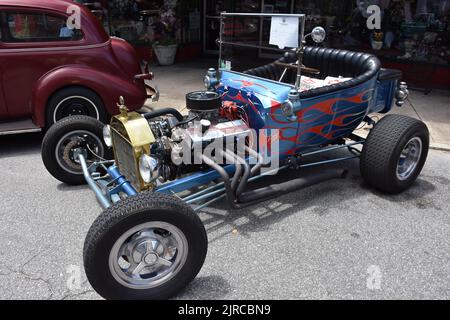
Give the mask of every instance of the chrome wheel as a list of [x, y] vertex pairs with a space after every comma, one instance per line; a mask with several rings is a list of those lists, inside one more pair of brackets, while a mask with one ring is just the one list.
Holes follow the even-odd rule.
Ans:
[[420, 161], [422, 153], [423, 147], [422, 140], [418, 137], [414, 137], [408, 142], [400, 154], [400, 158], [397, 165], [397, 178], [400, 180], [407, 180], [415, 171]]
[[98, 137], [90, 132], [82, 130], [76, 130], [68, 133], [61, 138], [56, 145], [55, 152], [56, 159], [60, 167], [72, 174], [81, 174], [82, 170], [78, 160], [73, 152], [78, 148], [84, 148], [87, 153], [87, 159], [92, 161], [93, 153], [103, 158], [105, 151], [103, 145]]
[[186, 237], [181, 230], [169, 223], [156, 221], [142, 224], [135, 227], [127, 231], [116, 241], [111, 250], [109, 257], [109, 266], [112, 276], [120, 283], [128, 288], [139, 289], [147, 289], [162, 285], [171, 279], [179, 272], [186, 262], [188, 251], [188, 243]]

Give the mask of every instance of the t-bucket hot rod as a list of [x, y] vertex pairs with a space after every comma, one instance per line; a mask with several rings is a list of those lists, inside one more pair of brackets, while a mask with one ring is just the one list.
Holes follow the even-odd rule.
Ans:
[[[370, 54], [303, 45], [308, 36], [318, 43], [324, 40], [325, 31], [318, 26], [309, 35], [303, 36], [305, 15], [289, 15], [299, 20], [300, 40], [299, 48], [290, 48], [275, 62], [241, 72], [232, 71], [222, 57], [222, 47], [229, 45], [248, 47], [253, 45], [229, 41], [221, 31], [219, 70], [209, 69], [205, 81], [206, 91], [188, 93], [186, 97], [188, 114], [183, 116], [177, 109], [167, 108], [144, 114], [128, 111], [122, 98], [119, 105], [122, 113], [112, 118], [110, 125], [104, 126], [94, 119], [78, 116], [63, 119], [52, 127], [44, 138], [42, 151], [45, 165], [54, 177], [69, 184], [88, 183], [104, 210], [89, 229], [84, 246], [84, 264], [88, 280], [99, 294], [108, 299], [161, 299], [173, 296], [194, 279], [204, 263], [208, 244], [205, 228], [195, 213], [217, 201], [225, 201], [235, 209], [331, 179], [344, 177], [344, 170], [324, 170], [309, 176], [296, 176], [287, 181], [259, 187], [254, 187], [254, 181], [264, 182], [266, 176], [284, 170], [301, 172], [307, 167], [359, 158], [362, 178], [371, 186], [385, 193], [400, 193], [412, 185], [423, 168], [428, 153], [429, 135], [426, 126], [420, 121], [400, 115], [387, 115], [376, 123], [369, 114], [389, 112], [394, 101], [400, 107], [408, 95], [406, 84], [399, 82], [400, 72], [381, 68], [379, 60]], [[324, 153], [333, 155], [337, 149], [349, 151], [348, 155], [332, 156], [328, 160], [312, 161], [310, 156]], [[366, 139], [353, 133], [362, 123], [372, 127]], [[305, 90], [307, 81], [322, 81], [322, 86]], [[249, 15], [222, 13], [222, 27], [226, 18]], [[257, 14], [261, 20], [284, 15]], [[303, 73], [314, 75], [308, 79]]]

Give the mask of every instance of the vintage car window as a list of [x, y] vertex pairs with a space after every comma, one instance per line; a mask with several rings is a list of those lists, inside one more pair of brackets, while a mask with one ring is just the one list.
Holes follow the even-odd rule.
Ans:
[[39, 13], [27, 13], [15, 12], [13, 13], [7, 13], [6, 18], [9, 34], [5, 36], [4, 42], [37, 42], [60, 41], [75, 41], [80, 40], [84, 37], [81, 30], [67, 28], [67, 18], [63, 16], [58, 16]]

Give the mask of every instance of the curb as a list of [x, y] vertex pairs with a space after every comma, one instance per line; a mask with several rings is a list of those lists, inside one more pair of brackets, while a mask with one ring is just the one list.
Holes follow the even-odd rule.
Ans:
[[430, 149], [432, 150], [443, 151], [450, 152], [450, 145], [437, 143], [431, 143], [430, 145]]

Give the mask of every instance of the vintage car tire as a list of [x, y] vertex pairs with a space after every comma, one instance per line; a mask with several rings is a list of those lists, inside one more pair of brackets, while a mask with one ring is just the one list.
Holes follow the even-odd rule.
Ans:
[[371, 131], [364, 145], [361, 156], [360, 163], [360, 168], [361, 174], [366, 183], [375, 188], [383, 192], [391, 194], [397, 194], [409, 188], [417, 178], [423, 168], [428, 154], [429, 146], [429, 132], [426, 126], [423, 122], [413, 118], [401, 115], [387, 115], [378, 122]]
[[46, 113], [46, 119], [47, 127], [49, 127], [61, 119], [70, 115], [84, 115], [89, 116], [102, 122], [106, 123], [108, 119], [108, 115], [105, 110], [104, 104], [101, 98], [93, 91], [88, 88], [77, 86], [62, 89], [56, 92], [49, 100]]
[[[58, 147], [64, 137], [70, 137], [71, 133], [77, 134], [77, 132], [88, 133], [93, 141], [99, 145], [100, 152], [99, 156], [106, 159], [113, 159], [112, 150], [106, 146], [103, 140], [103, 130], [104, 124], [93, 118], [86, 116], [72, 116], [63, 119], [54, 124], [46, 133], [43, 140], [41, 153], [43, 162], [46, 168], [53, 177], [60, 181], [70, 185], [78, 185], [86, 183], [80, 167], [73, 163], [71, 164], [66, 161], [62, 155], [58, 158], [57, 153]], [[71, 165], [76, 165], [72, 169]], [[68, 167], [64, 168], [65, 164]]]
[[222, 99], [220, 94], [216, 92], [212, 91], [194, 91], [186, 94], [186, 105], [187, 109], [200, 111], [217, 110], [221, 108], [222, 104]]
[[[85, 240], [83, 254], [85, 271], [88, 279], [93, 288], [104, 298], [114, 300], [118, 299], [122, 300], [129, 299], [148, 300], [167, 299], [176, 294], [190, 283], [196, 276], [203, 265], [207, 252], [208, 243], [206, 231], [202, 222], [189, 205], [174, 196], [159, 193], [145, 192], [136, 196], [128, 198], [108, 208], [95, 220], [88, 233]], [[184, 257], [183, 263], [178, 266], [169, 278], [159, 278], [160, 282], [151, 284], [153, 280], [149, 281], [150, 275], [142, 279], [138, 273], [138, 280], [126, 275], [124, 270], [118, 269], [113, 256], [124, 258], [121, 251], [114, 251], [116, 247], [135, 248], [139, 247], [129, 241], [142, 241], [151, 243], [151, 251], [160, 246], [157, 241], [150, 237], [138, 239], [150, 231], [143, 225], [162, 225], [171, 230], [177, 230], [168, 233], [166, 237], [172, 237], [175, 233], [182, 232], [177, 238], [185, 238], [187, 246], [187, 252], [180, 249], [180, 246], [174, 246], [177, 250], [172, 259], [176, 259], [171, 266], [175, 266], [178, 257]], [[132, 251], [126, 261], [130, 264], [127, 268], [132, 269], [129, 260], [140, 254], [140, 262], [133, 262], [137, 264], [147, 263], [145, 255], [150, 255], [147, 245], [144, 253]], [[157, 227], [149, 234], [155, 236]], [[123, 238], [130, 242], [122, 243]]]

